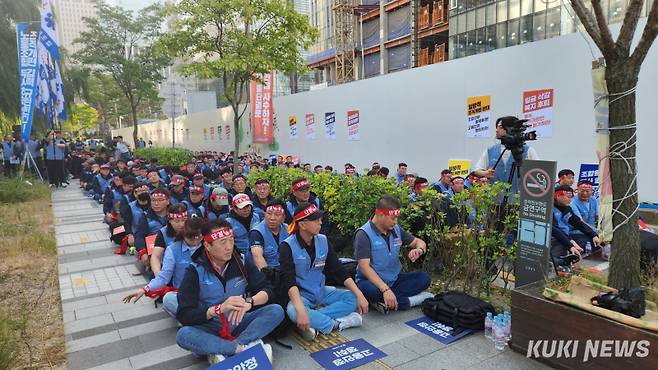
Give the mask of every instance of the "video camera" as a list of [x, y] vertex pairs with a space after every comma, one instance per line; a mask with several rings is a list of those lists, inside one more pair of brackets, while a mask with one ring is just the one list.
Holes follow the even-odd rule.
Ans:
[[519, 119], [513, 116], [500, 117], [500, 121], [507, 134], [499, 138], [503, 146], [512, 153], [514, 160], [520, 165], [522, 161], [524, 146], [526, 141], [532, 141], [537, 139], [536, 131], [525, 132], [530, 126], [524, 124], [529, 120], [525, 119]]

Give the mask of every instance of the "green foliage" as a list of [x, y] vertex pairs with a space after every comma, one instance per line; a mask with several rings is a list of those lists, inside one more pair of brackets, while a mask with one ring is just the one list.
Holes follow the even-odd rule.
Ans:
[[159, 164], [167, 166], [180, 166], [186, 164], [193, 159], [193, 154], [191, 150], [180, 148], [142, 148], [140, 149], [136, 149], [135, 156], [142, 159], [149, 160], [153, 158], [157, 158]]
[[12, 368], [16, 354], [18, 350], [17, 333], [23, 323], [19, 321], [13, 320], [7, 311], [3, 309], [4, 310], [0, 310], [0, 369], [8, 369]]
[[276, 167], [269, 167], [267, 170], [257, 169], [251, 172], [248, 181], [248, 185], [253, 189], [255, 189], [255, 182], [260, 179], [267, 180], [270, 184], [273, 197], [277, 199], [285, 201], [288, 197], [292, 181], [300, 177], [304, 177], [311, 178], [311, 174], [301, 169]]
[[43, 199], [46, 203], [50, 201], [50, 190], [48, 186], [38, 181], [31, 181], [32, 185], [27, 185], [26, 182], [16, 178], [8, 179], [4, 179], [0, 180], [0, 203], [18, 203], [33, 200]]
[[78, 104], [73, 104], [71, 107], [69, 119], [64, 123], [65, 130], [71, 131], [75, 135], [81, 131], [85, 132], [95, 130], [99, 123], [99, 115], [97, 110], [87, 104], [80, 103]]

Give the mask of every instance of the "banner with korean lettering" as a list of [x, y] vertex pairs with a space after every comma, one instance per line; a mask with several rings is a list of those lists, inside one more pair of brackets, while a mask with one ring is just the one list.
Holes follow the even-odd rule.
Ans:
[[363, 339], [358, 339], [339, 344], [313, 353], [311, 353], [311, 357], [325, 369], [334, 370], [352, 369], [377, 360], [386, 356], [385, 353]]
[[327, 139], [334, 140], [336, 139], [336, 135], [335, 120], [336, 122], [335, 112], [329, 112], [325, 113], [325, 134]]
[[581, 181], [590, 181], [593, 185], [593, 196], [598, 199], [599, 197], [599, 164], [581, 164], [578, 177], [578, 183]]
[[290, 139], [296, 139], [297, 137], [297, 117], [293, 115], [288, 117], [290, 118], [288, 120], [289, 124], [289, 135]]
[[34, 100], [37, 86], [37, 50], [38, 30], [25, 23], [19, 23], [16, 25], [17, 33], [17, 39], [19, 62], [19, 79], [21, 110], [22, 136], [25, 139], [29, 138], [32, 128]]
[[359, 129], [360, 121], [359, 110], [354, 110], [348, 111], [347, 116], [348, 140], [355, 141], [360, 140]]
[[263, 84], [256, 81], [251, 81], [250, 86], [251, 108], [251, 116], [253, 131], [253, 143], [258, 144], [272, 144], [273, 138], [273, 99], [272, 95], [273, 91], [273, 72], [259, 76]]
[[307, 113], [305, 116], [306, 138], [311, 140], [316, 138], [315, 119], [315, 115], [312, 113]]
[[523, 92], [523, 119], [528, 119], [527, 125], [529, 125], [528, 131], [536, 131], [537, 137], [548, 137], [552, 136], [552, 127], [554, 100], [554, 89], [543, 89], [539, 90], [527, 91]]
[[448, 169], [451, 171], [453, 176], [457, 176], [466, 177], [469, 175], [471, 166], [471, 160], [467, 159], [449, 159], [448, 164]]
[[467, 127], [466, 136], [470, 138], [477, 137], [489, 137], [491, 118], [491, 96], [478, 96], [467, 98]]

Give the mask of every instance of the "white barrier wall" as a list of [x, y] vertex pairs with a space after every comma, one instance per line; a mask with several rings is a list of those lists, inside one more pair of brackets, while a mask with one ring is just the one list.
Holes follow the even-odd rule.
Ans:
[[[531, 142], [541, 159], [558, 160], [558, 168], [573, 168], [577, 173], [580, 163], [596, 163], [591, 66], [592, 56], [585, 41], [579, 33], [561, 37], [495, 51], [484, 54], [309, 92], [277, 98], [274, 103], [278, 124], [276, 135], [278, 154], [298, 155], [305, 162], [332, 166], [341, 172], [345, 162], [352, 162], [360, 171], [376, 160], [394, 172], [398, 162], [407, 162], [410, 170], [436, 181], [441, 170], [447, 167], [447, 159], [471, 159], [474, 166], [487, 146], [495, 142], [492, 128], [490, 138], [466, 138], [466, 100], [468, 96], [492, 95], [492, 118], [507, 115], [522, 115], [522, 91], [552, 88], [555, 92], [552, 137]], [[654, 45], [644, 64], [637, 92], [638, 147], [637, 151], [640, 201], [658, 202], [658, 170], [652, 159], [658, 158], [658, 126], [656, 122], [656, 96], [658, 92], [658, 46]], [[217, 126], [232, 125], [231, 110], [226, 109], [196, 114], [181, 119], [183, 140], [176, 143], [194, 150], [204, 149], [226, 151], [232, 148], [233, 136], [228, 140], [217, 138]], [[146, 140], [156, 130], [156, 145], [164, 146], [171, 143], [171, 127], [168, 122], [140, 125], [140, 133]], [[351, 110], [360, 110], [360, 141], [348, 141], [346, 113]], [[325, 138], [324, 117], [326, 112], [336, 112], [336, 140]], [[304, 123], [307, 112], [315, 115], [316, 140], [306, 139]], [[289, 138], [288, 116], [297, 117], [297, 139]], [[130, 138], [131, 129], [121, 129], [122, 135]], [[158, 126], [164, 130], [163, 138], [157, 137]], [[210, 127], [215, 129], [214, 140], [210, 136]], [[248, 126], [244, 140], [249, 140]], [[639, 23], [640, 32], [645, 21]], [[267, 147], [259, 147], [265, 153]]]

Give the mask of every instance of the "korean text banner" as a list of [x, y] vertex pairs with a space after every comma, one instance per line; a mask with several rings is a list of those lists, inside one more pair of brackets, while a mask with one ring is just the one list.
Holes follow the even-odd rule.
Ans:
[[471, 165], [471, 161], [467, 159], [449, 159], [448, 164], [448, 168], [452, 173], [453, 176], [458, 176], [465, 177], [469, 175]]
[[328, 139], [335, 140], [336, 138], [336, 130], [335, 123], [336, 119], [335, 112], [328, 112], [326, 113], [325, 114], [325, 130], [326, 138]]
[[544, 89], [542, 90], [527, 91], [523, 92], [523, 119], [528, 119], [527, 125], [529, 125], [528, 131], [535, 130], [538, 137], [548, 137], [552, 136], [552, 127], [554, 100], [554, 89]]
[[307, 113], [305, 116], [306, 138], [309, 139], [314, 139], [316, 138], [315, 129], [315, 115], [312, 113]]
[[297, 137], [297, 120], [296, 116], [292, 115], [293, 116], [289, 116], [288, 123], [289, 121], [289, 135], [290, 139], [296, 139]]
[[477, 137], [489, 137], [491, 118], [491, 96], [479, 96], [475, 97], [471, 97], [467, 98], [467, 129], [466, 136], [470, 138]]
[[347, 111], [348, 140], [353, 140], [355, 141], [360, 139], [359, 133], [359, 129], [360, 119], [358, 110], [351, 111]]
[[35, 29], [31, 29], [29, 25], [25, 23], [17, 23], [17, 34], [19, 65], [19, 78], [21, 109], [21, 122], [23, 126], [22, 137], [25, 139], [29, 138], [32, 128], [34, 100], [36, 91], [37, 73], [37, 49], [38, 31]]
[[250, 95], [252, 100], [251, 109], [251, 115], [253, 131], [253, 143], [258, 144], [272, 144], [273, 138], [273, 99], [272, 95], [273, 91], [273, 72], [259, 76], [263, 82], [263, 84], [251, 80], [250, 87]]

